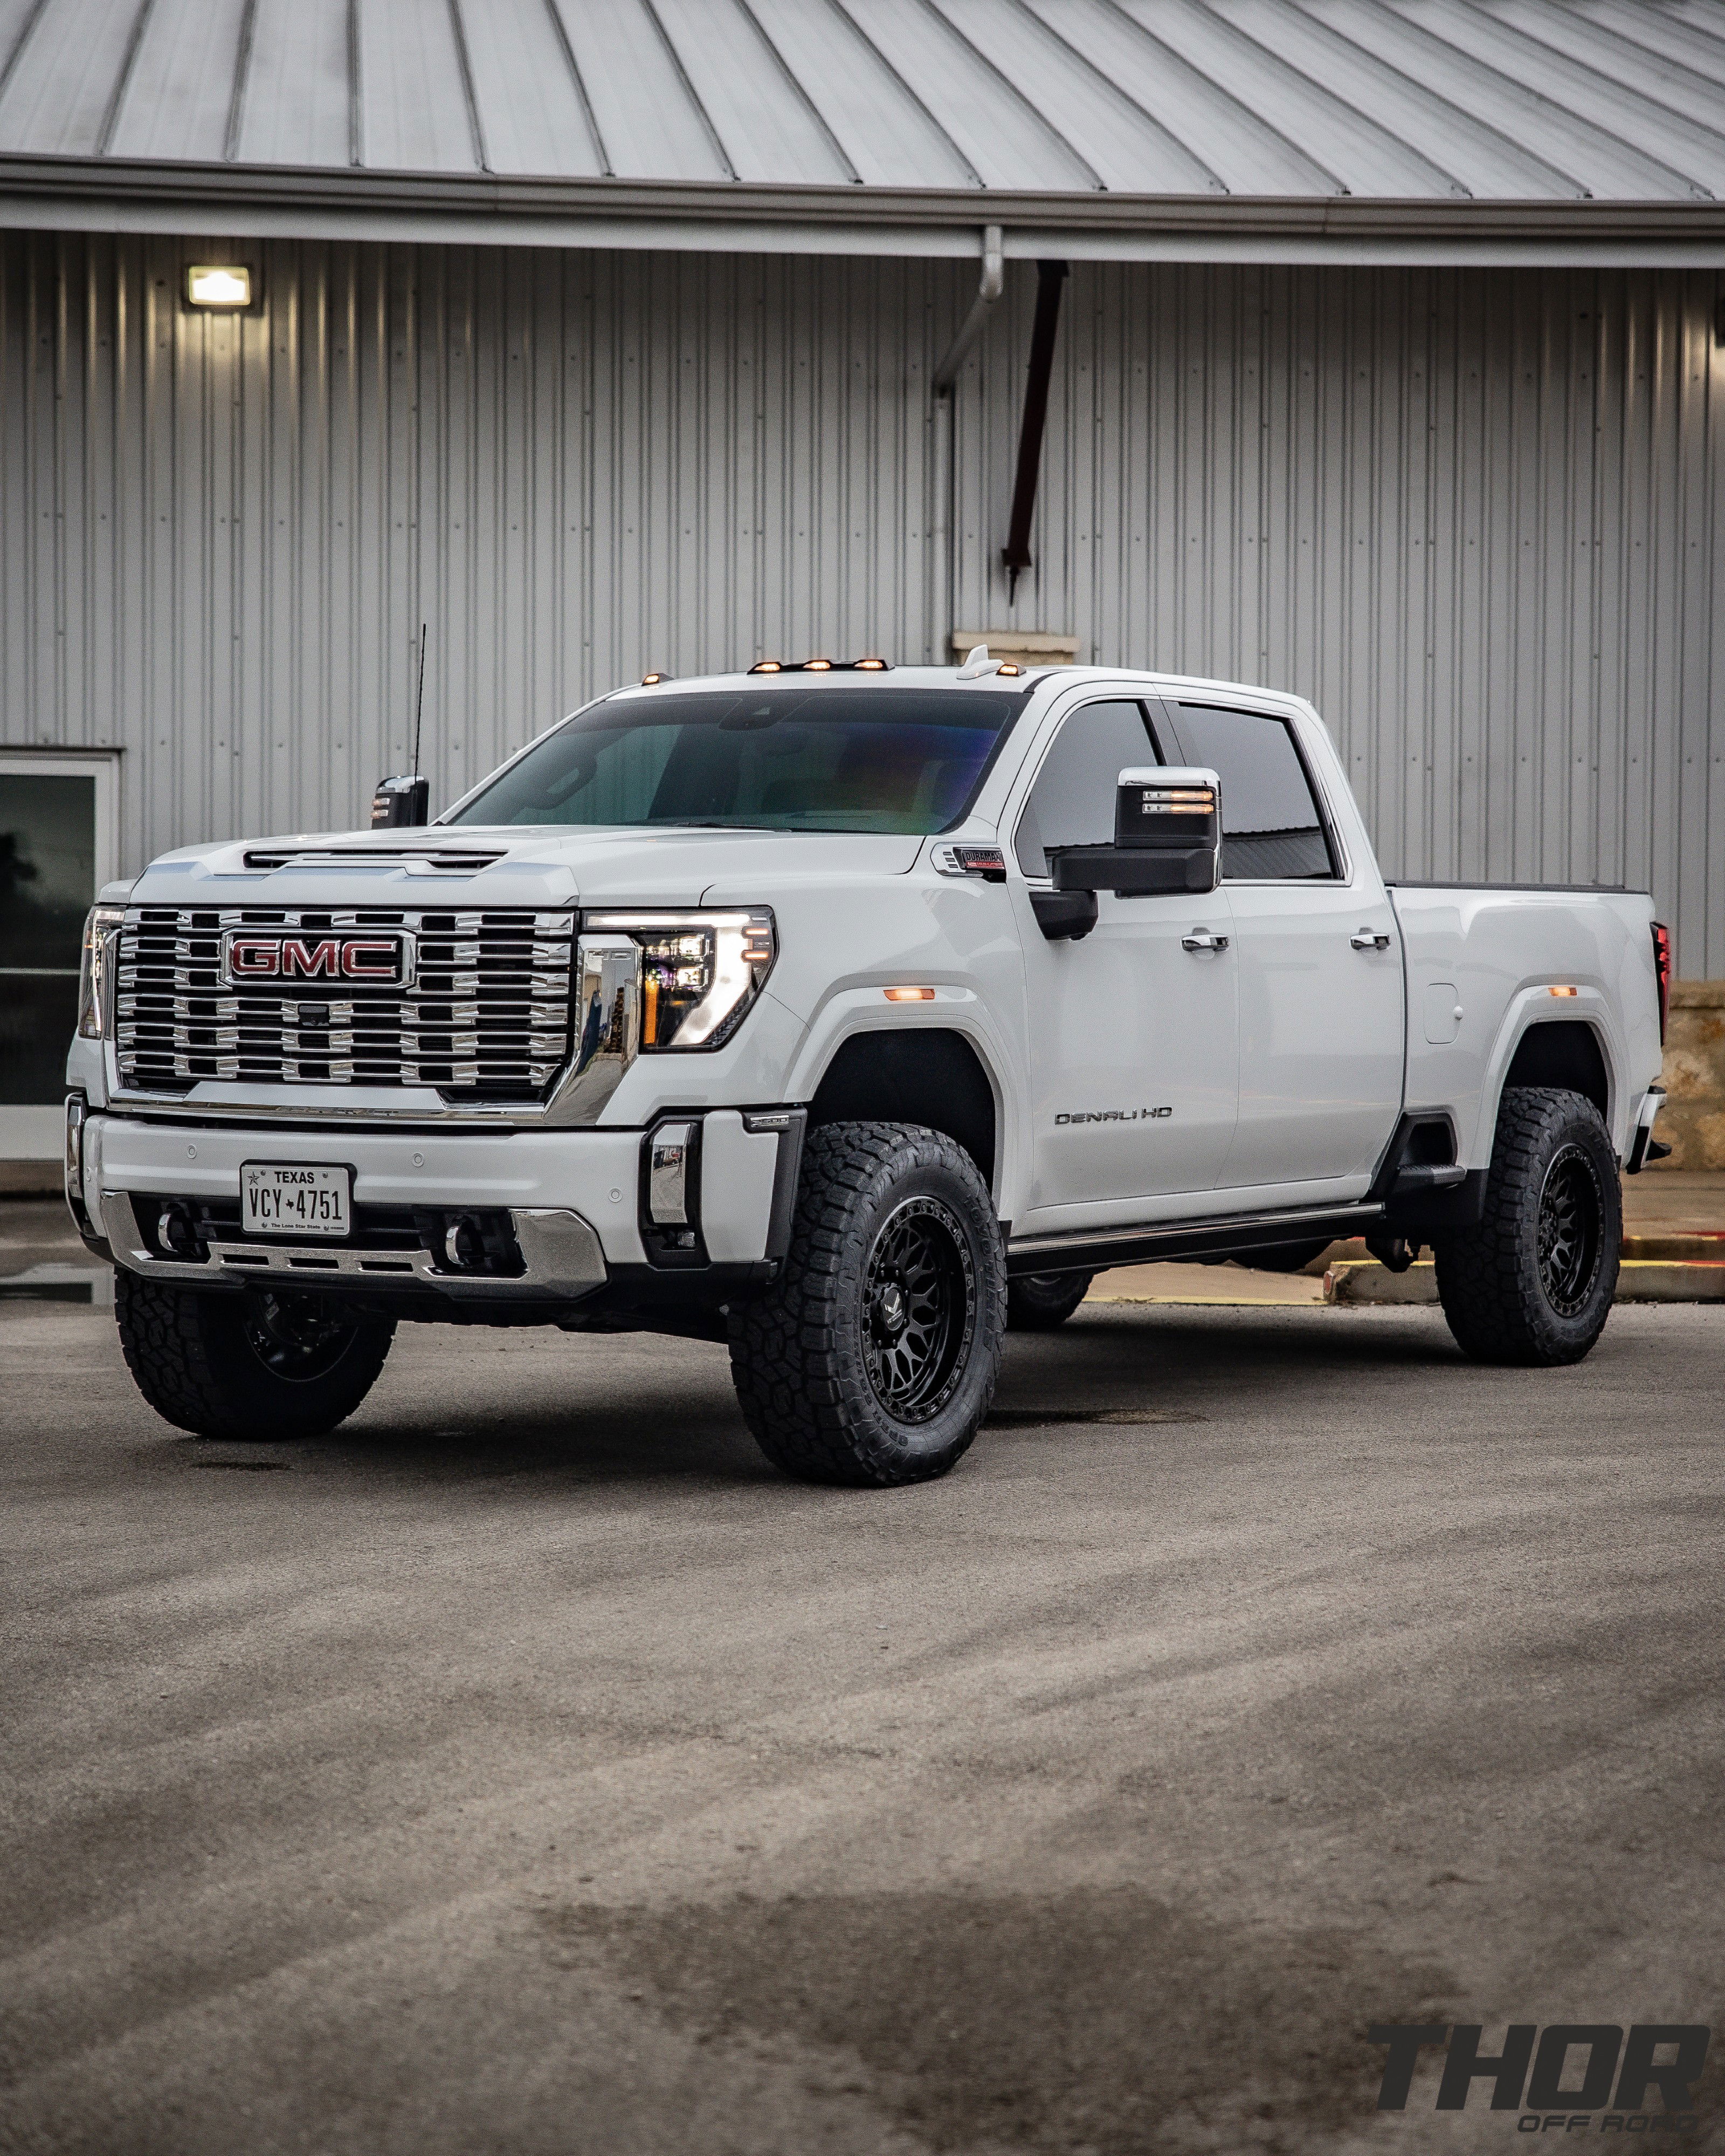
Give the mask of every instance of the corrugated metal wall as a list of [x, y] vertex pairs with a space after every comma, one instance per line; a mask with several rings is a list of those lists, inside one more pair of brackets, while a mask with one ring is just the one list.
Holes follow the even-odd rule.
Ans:
[[[1405, 874], [1650, 882], [1679, 927], [1681, 971], [1725, 975], [1725, 730], [1713, 635], [1720, 490], [1712, 279], [1676, 274], [1512, 274], [1076, 266], [1067, 293], [1035, 537], [1037, 566], [1009, 613], [1000, 572], [1033, 280], [1023, 270], [958, 387], [955, 583], [936, 559], [928, 371], [968, 297], [974, 271], [954, 263], [566, 254], [34, 235], [6, 239], [0, 288], [0, 740], [126, 747], [121, 848], [128, 868], [177, 839], [352, 822], [380, 773], [404, 762], [418, 620], [431, 619], [425, 762], [444, 799], [565, 708], [651, 664], [685, 674], [776, 651], [931, 654], [950, 622], [1076, 631], [1083, 656], [1260, 680], [1307, 692], [1335, 726], [1388, 865]], [[262, 268], [262, 309], [242, 319], [187, 314], [177, 296], [184, 262], [238, 254]]]

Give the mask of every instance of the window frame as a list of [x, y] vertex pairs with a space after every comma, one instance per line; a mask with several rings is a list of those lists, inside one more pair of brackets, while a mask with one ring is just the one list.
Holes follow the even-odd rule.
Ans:
[[1224, 786], [1223, 883], [1266, 887], [1306, 888], [1318, 886], [1350, 887], [1354, 881], [1353, 864], [1326, 790], [1307, 750], [1295, 715], [1282, 708], [1257, 708], [1241, 700], [1169, 695], [1163, 696], [1171, 727], [1179, 740], [1183, 757], [1193, 765], [1202, 765], [1183, 732], [1181, 714], [1189, 702], [1194, 710], [1226, 711], [1280, 724], [1287, 735], [1312, 798], [1332, 865], [1328, 877], [1264, 877], [1230, 875], [1226, 870], [1226, 789]]
[[1004, 846], [1012, 865], [1028, 886], [1052, 888], [1051, 875], [1032, 875], [1024, 869], [1017, 850], [1019, 832], [1049, 758], [1069, 723], [1086, 708], [1100, 704], [1135, 703], [1139, 706], [1155, 761], [1159, 766], [1168, 763], [1163, 729], [1167, 717], [1166, 700], [1155, 691], [1104, 685], [1102, 693], [1085, 693], [1079, 701], [1060, 711], [1024, 782], [1023, 792], [1011, 815], [1011, 829]]

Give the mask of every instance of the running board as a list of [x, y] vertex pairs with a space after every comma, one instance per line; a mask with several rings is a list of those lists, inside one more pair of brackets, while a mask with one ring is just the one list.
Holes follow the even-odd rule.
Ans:
[[1316, 1240], [1322, 1234], [1334, 1241], [1363, 1233], [1381, 1224], [1386, 1208], [1379, 1202], [1360, 1202], [1350, 1205], [1182, 1223], [1154, 1229], [1144, 1226], [1019, 1239], [1008, 1242], [1006, 1266], [1010, 1276], [1060, 1270], [1100, 1270], [1126, 1265], [1230, 1254], [1233, 1251]]

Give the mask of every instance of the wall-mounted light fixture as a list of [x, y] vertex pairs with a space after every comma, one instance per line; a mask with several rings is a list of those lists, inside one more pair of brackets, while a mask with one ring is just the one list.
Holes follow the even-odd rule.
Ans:
[[186, 297], [189, 305], [203, 310], [238, 311], [250, 307], [254, 286], [249, 268], [241, 265], [193, 264], [186, 270]]

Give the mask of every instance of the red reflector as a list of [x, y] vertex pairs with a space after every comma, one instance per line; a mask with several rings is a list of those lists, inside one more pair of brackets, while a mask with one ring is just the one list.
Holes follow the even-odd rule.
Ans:
[[1661, 1043], [1665, 1044], [1667, 1029], [1671, 955], [1671, 933], [1667, 925], [1656, 921], [1651, 924], [1658, 998]]

